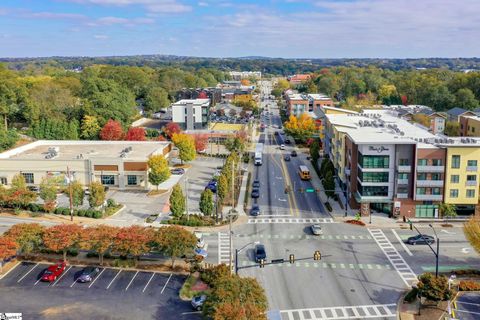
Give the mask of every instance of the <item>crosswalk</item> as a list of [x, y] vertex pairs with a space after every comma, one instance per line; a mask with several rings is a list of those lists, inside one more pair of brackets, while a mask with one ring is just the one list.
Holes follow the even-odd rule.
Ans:
[[314, 236], [316, 235], [296, 234], [235, 234], [234, 236], [238, 238], [245, 238], [252, 237], [250, 238], [269, 239], [279, 239], [286, 240], [284, 239], [297, 240], [356, 240], [372, 240], [372, 237], [369, 235], [332, 235], [333, 234]]
[[228, 265], [230, 264], [230, 244], [229, 237], [228, 233], [224, 233], [220, 232], [218, 234], [218, 263], [220, 264], [224, 263]]
[[369, 305], [355, 306], [333, 307], [303, 309], [285, 310], [281, 310], [280, 313], [283, 320], [304, 320], [308, 319], [313, 320], [322, 320], [326, 319], [330, 320], [353, 319], [370, 319], [374, 318], [383, 319], [396, 317], [396, 304], [384, 304], [382, 305]]
[[295, 224], [316, 223], [335, 223], [335, 221], [331, 218], [293, 218], [289, 217], [291, 218], [252, 218], [248, 219], [248, 223], [251, 224]]
[[[268, 260], [264, 267], [282, 267], [286, 268], [297, 267], [306, 268], [329, 269], [339, 269], [362, 270], [373, 270], [371, 271], [380, 270], [391, 270], [390, 264], [358, 264], [346, 263], [318, 262], [313, 262], [297, 261], [292, 264], [287, 261], [282, 263], [269, 263]], [[241, 267], [247, 267], [258, 266], [258, 263], [251, 261], [242, 261], [240, 264]]]
[[383, 252], [387, 257], [398, 273], [408, 288], [412, 286], [411, 285], [417, 281], [417, 276], [389, 240], [385, 235], [381, 229], [368, 229], [368, 230]]

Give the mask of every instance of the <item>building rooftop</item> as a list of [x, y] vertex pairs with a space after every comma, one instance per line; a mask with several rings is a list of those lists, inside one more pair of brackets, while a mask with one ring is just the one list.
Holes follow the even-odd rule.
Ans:
[[194, 105], [195, 106], [208, 106], [210, 103], [210, 99], [182, 99], [172, 104], [172, 107], [184, 106], [190, 104]]
[[323, 94], [307, 94], [293, 93], [289, 93], [288, 96], [289, 100], [303, 101], [314, 100], [330, 100], [332, 99]]
[[0, 159], [51, 160], [71, 160], [100, 159], [122, 158], [126, 160], [140, 160], [145, 161], [151, 154], [162, 151], [171, 142], [159, 141], [90, 141], [48, 140], [41, 140], [1, 153], [0, 154]]

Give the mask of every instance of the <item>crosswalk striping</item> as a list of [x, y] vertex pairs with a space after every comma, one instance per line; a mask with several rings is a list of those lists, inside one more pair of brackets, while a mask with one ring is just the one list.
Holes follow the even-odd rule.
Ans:
[[358, 319], [389, 318], [396, 317], [396, 304], [385, 304], [381, 305], [372, 305], [350, 306], [315, 308], [301, 309], [279, 310], [283, 320], [304, 320], [308, 319], [313, 320], [325, 320]]
[[294, 224], [299, 223], [297, 224], [312, 223], [335, 223], [335, 221], [331, 218], [252, 218], [248, 219], [248, 224], [260, 224], [264, 223], [285, 224]]
[[285, 239], [308, 240], [364, 240], [372, 240], [373, 238], [369, 235], [321, 235], [317, 236], [313, 235], [297, 234], [255, 234], [236, 234], [235, 237], [240, 238], [244, 238], [248, 237], [266, 239]]
[[[297, 261], [293, 264], [296, 267], [312, 268], [335, 269], [351, 269], [374, 270], [391, 270], [390, 264], [354, 264], [323, 262], [324, 263], [312, 262], [305, 262]], [[287, 261], [281, 263], [277, 263], [271, 264], [267, 261], [265, 267], [291, 267], [292, 265]], [[251, 261], [242, 261], [240, 264], [241, 267], [247, 267], [258, 266], [258, 263]]]
[[387, 257], [402, 279], [407, 287], [411, 287], [411, 285], [417, 281], [417, 276], [389, 240], [385, 235], [381, 229], [368, 229], [368, 230], [383, 252]]
[[220, 264], [224, 263], [228, 265], [229, 263], [230, 265], [230, 244], [229, 237], [228, 233], [224, 233], [220, 232], [218, 234], [218, 263]]

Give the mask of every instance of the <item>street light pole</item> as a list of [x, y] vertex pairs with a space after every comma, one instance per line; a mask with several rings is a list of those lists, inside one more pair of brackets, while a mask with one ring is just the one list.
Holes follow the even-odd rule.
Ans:
[[67, 167], [67, 171], [69, 190], [69, 203], [70, 211], [71, 221], [73, 221], [73, 201], [72, 188], [70, 172], [68, 165]]
[[256, 241], [248, 243], [241, 248], [235, 250], [235, 274], [238, 274], [238, 254], [244, 249], [248, 246], [254, 244], [256, 245], [260, 243], [259, 241]]
[[436, 239], [437, 244], [436, 247], [436, 255], [435, 253], [436, 259], [436, 269], [435, 274], [436, 278], [438, 278], [438, 274], [439, 260], [439, 243], [440, 241], [437, 234], [435, 229], [434, 228], [432, 224], [429, 224], [429, 225], [432, 229], [434, 232]]

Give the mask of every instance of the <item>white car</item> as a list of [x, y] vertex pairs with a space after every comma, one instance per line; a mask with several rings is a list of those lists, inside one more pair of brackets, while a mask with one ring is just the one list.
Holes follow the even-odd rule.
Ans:
[[285, 145], [283, 144], [280, 145], [280, 150], [285, 150]]
[[313, 235], [322, 235], [323, 233], [323, 231], [320, 225], [316, 224], [315, 224], [310, 227], [310, 228]]

